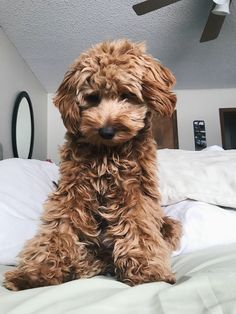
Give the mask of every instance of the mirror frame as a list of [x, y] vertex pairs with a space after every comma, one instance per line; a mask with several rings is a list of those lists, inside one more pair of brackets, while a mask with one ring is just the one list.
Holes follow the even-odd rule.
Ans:
[[30, 146], [28, 156], [27, 158], [29, 159], [33, 158], [32, 157], [34, 142], [34, 120], [33, 109], [30, 97], [26, 91], [23, 91], [18, 94], [16, 99], [14, 105], [12, 120], [12, 140], [13, 156], [19, 158], [19, 156], [17, 146], [17, 142], [16, 138], [17, 138], [16, 134], [17, 118], [20, 105], [23, 98], [26, 98], [29, 108], [30, 113], [31, 127], [31, 133]]

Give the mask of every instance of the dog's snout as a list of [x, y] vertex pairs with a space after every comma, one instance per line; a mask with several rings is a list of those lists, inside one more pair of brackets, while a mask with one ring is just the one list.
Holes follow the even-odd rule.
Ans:
[[114, 137], [115, 133], [115, 129], [112, 127], [111, 126], [107, 126], [107, 127], [100, 128], [99, 131], [99, 135], [104, 139], [112, 139]]

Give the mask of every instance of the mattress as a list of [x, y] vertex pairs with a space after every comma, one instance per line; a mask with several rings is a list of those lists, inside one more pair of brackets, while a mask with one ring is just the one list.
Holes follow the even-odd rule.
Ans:
[[[155, 314], [159, 313], [178, 314], [192, 314], [209, 313], [213, 314], [224, 313], [236, 313], [236, 243], [228, 245], [217, 246], [177, 256], [172, 258], [172, 265], [173, 269], [176, 273], [177, 281], [175, 285], [171, 285], [163, 282], [158, 282], [145, 284], [134, 287], [130, 287], [110, 277], [99, 276], [89, 279], [84, 279], [76, 280], [56, 286], [38, 288], [16, 292], [8, 291], [4, 287], [0, 286], [0, 314], [27, 314], [31, 313], [56, 314], [64, 313], [97, 314], [101, 313], [106, 314]], [[2, 284], [3, 273], [12, 267], [0, 265], [0, 279]]]

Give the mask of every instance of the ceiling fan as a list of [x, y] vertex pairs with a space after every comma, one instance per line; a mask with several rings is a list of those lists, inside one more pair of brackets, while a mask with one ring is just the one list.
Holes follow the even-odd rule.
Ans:
[[[209, 16], [201, 37], [200, 42], [204, 42], [212, 40], [218, 37], [219, 34], [225, 19], [226, 15], [230, 13], [229, 8], [232, 0], [213, 0], [213, 5], [210, 12]], [[148, 0], [134, 5], [133, 8], [137, 15], [142, 15], [161, 8], [175, 3], [182, 0]]]

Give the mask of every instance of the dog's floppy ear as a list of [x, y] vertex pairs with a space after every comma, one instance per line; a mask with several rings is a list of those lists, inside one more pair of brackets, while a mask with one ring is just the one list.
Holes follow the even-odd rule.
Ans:
[[80, 111], [76, 100], [78, 84], [80, 76], [80, 70], [73, 65], [66, 73], [63, 80], [58, 89], [53, 100], [54, 104], [59, 110], [65, 126], [70, 133], [77, 133], [80, 120]]
[[153, 58], [146, 55], [144, 58], [145, 60], [145, 70], [142, 82], [142, 91], [143, 97], [150, 108], [163, 115], [171, 116], [175, 108], [176, 102], [176, 96], [171, 90], [171, 89], [175, 83], [175, 78], [169, 69], [166, 68]]

